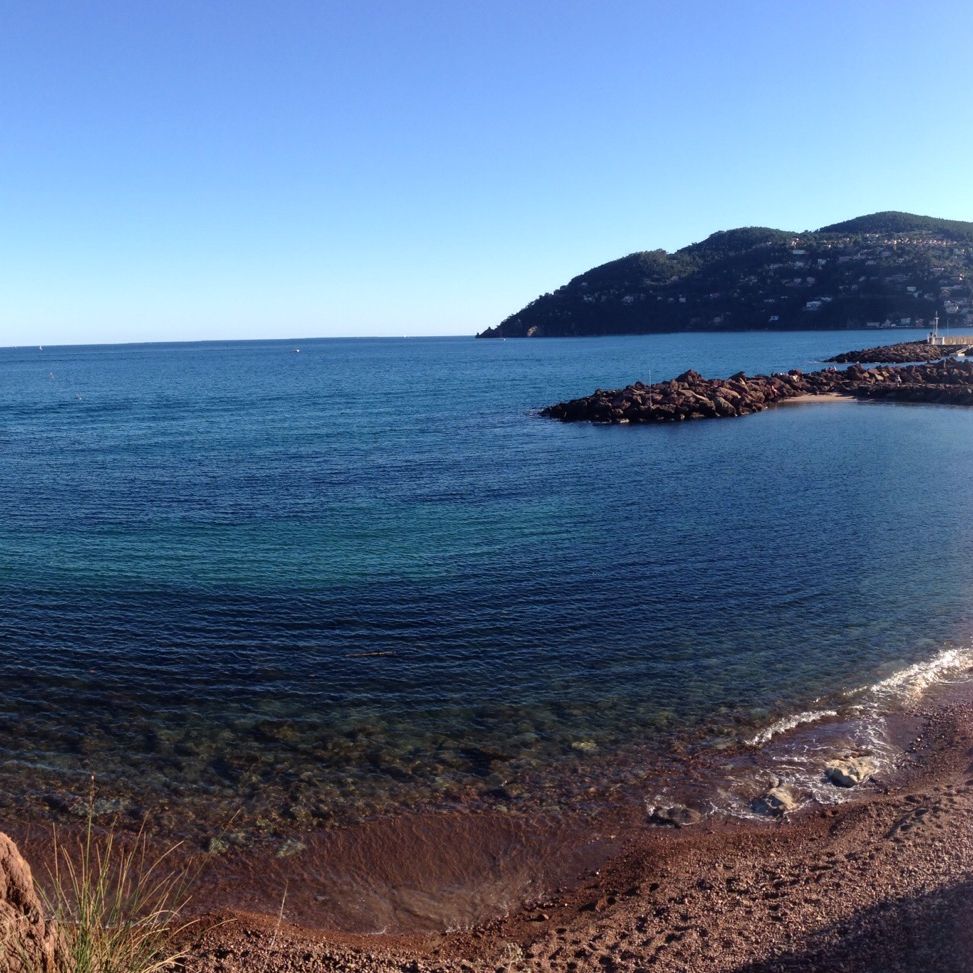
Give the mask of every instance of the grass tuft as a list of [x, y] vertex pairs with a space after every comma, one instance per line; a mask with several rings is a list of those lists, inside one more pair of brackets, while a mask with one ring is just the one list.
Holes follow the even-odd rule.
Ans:
[[114, 828], [96, 836], [92, 804], [90, 800], [85, 831], [75, 844], [62, 844], [55, 830], [53, 866], [49, 869], [50, 889], [45, 898], [57, 936], [55, 973], [163, 973], [185, 956], [172, 945], [192, 923], [182, 918], [188, 903], [186, 870], [172, 863], [178, 844], [159, 854], [151, 852], [144, 827], [132, 838], [122, 837]]

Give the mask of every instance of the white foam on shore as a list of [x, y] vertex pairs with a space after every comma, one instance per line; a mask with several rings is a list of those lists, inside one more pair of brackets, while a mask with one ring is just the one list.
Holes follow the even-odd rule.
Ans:
[[[973, 680], [973, 646], [945, 648], [930, 659], [909, 665], [876, 682], [845, 692], [842, 696], [851, 703], [850, 712], [859, 714], [862, 722], [871, 723], [877, 718], [885, 715], [891, 703], [915, 703], [929, 688], [965, 679]], [[835, 708], [809, 710], [784, 716], [745, 740], [748, 746], [761, 746], [768, 743], [776, 736], [802, 725], [839, 715]], [[849, 707], [843, 706], [843, 710], [847, 712]]]
[[970, 671], [973, 666], [973, 647], [944, 649], [931, 659], [905, 667], [890, 676], [867, 687], [867, 692], [881, 701], [890, 695], [908, 701], [914, 701], [933, 685], [946, 683], [955, 680], [959, 677], [973, 675]]
[[[790, 787], [799, 804], [831, 805], [855, 799], [865, 788], [838, 788], [823, 773], [829, 761], [837, 757], [867, 755], [877, 763], [876, 777], [880, 778], [894, 769], [903, 757], [899, 746], [890, 735], [890, 717], [897, 711], [910, 711], [932, 688], [973, 681], [973, 643], [966, 646], [944, 648], [927, 660], [903, 666], [875, 682], [838, 694], [838, 698], [814, 700], [820, 707], [784, 716], [745, 739], [756, 765], [745, 763], [730, 770], [727, 779], [717, 787], [714, 811], [744, 820], [767, 820], [767, 812], [759, 807], [762, 795], [775, 784]], [[818, 730], [809, 725], [830, 720], [826, 729]]]
[[826, 710], [814, 710], [802, 712], [781, 718], [745, 741], [749, 746], [759, 746], [767, 743], [775, 736], [803, 724], [814, 722], [825, 718], [837, 716], [837, 711], [828, 709]]

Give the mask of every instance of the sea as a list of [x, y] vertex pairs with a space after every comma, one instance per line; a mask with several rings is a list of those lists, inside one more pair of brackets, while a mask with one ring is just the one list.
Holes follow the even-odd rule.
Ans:
[[[213, 851], [265, 840], [299, 853], [307, 834], [440, 809], [506, 814], [592, 813], [621, 794], [649, 809], [679, 793], [680, 760], [746, 761], [749, 780], [764, 748], [783, 747], [800, 724], [801, 748], [772, 757], [817, 801], [837, 799], [820, 781], [813, 732], [840, 724], [839, 745], [892, 760], [879, 717], [933, 680], [951, 678], [973, 665], [973, 412], [954, 407], [846, 402], [779, 406], [746, 418], [646, 426], [563, 425], [538, 415], [547, 404], [640, 380], [658, 382], [692, 368], [709, 377], [817, 368], [831, 354], [878, 343], [872, 331], [661, 335], [580, 339], [476, 340], [469, 338], [322, 339], [1, 349], [0, 362], [0, 815], [57, 821], [88, 812], [141, 821]], [[702, 802], [713, 813], [748, 815], [754, 793], [729, 774]]]

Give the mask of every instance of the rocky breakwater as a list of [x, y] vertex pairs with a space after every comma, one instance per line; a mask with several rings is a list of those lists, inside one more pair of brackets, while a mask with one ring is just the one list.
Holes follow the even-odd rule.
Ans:
[[945, 360], [932, 364], [880, 369], [862, 370], [863, 379], [859, 381], [853, 392], [858, 398], [881, 400], [968, 406], [973, 406], [973, 362]]
[[850, 351], [825, 359], [830, 363], [864, 363], [903, 364], [938, 361], [959, 351], [966, 351], [970, 349], [957, 346], [944, 347], [931, 345], [924, 340], [914, 342], [902, 342], [894, 344]]
[[900, 367], [881, 367], [870, 369], [855, 364], [843, 370], [832, 368], [806, 373], [795, 369], [783, 374], [748, 376], [741, 372], [727, 379], [705, 379], [699, 373], [690, 370], [669, 381], [648, 385], [638, 382], [621, 389], [595, 391], [592, 395], [552, 405], [541, 410], [541, 415], [565, 422], [587, 421], [612, 424], [665, 422], [742, 416], [758, 412], [773, 404], [803, 396], [838, 394], [857, 398], [973, 405], [973, 363], [945, 360], [940, 362]]
[[852, 390], [841, 371], [829, 369], [806, 374], [794, 369], [785, 374], [748, 376], [741, 372], [726, 379], [706, 379], [697, 372], [690, 370], [669, 381], [648, 385], [638, 382], [621, 389], [607, 391], [599, 389], [589, 396], [556, 404], [543, 409], [541, 414], [564, 422], [587, 421], [610, 423], [646, 423], [743, 416], [760, 411], [772, 404], [798, 396], [827, 394], [841, 391], [851, 395]]

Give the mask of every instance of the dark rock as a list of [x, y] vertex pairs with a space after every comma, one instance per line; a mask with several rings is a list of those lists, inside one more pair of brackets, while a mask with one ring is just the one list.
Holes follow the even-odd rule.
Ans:
[[697, 810], [681, 804], [675, 804], [665, 808], [659, 807], [653, 808], [649, 816], [650, 823], [678, 828], [693, 825], [702, 820], [702, 814]]
[[925, 341], [905, 342], [851, 351], [827, 359], [828, 362], [841, 363], [857, 362], [862, 363], [885, 363], [902, 364], [916, 362], [937, 361], [958, 351], [966, 351], [968, 348], [934, 346]]
[[806, 374], [794, 369], [783, 375], [746, 377], [740, 372], [728, 380], [707, 380], [691, 370], [675, 379], [648, 386], [640, 383], [615, 391], [598, 390], [591, 396], [556, 404], [541, 410], [541, 415], [567, 422], [642, 423], [739, 416], [761, 411], [768, 405], [803, 394], [841, 393], [859, 397], [903, 401], [920, 401], [962, 405], [973, 405], [973, 362], [951, 360], [897, 368], [866, 369], [855, 363], [842, 372], [832, 368]]
[[700, 373], [693, 370], [688, 370], [675, 378], [675, 381], [679, 383], [690, 384], [695, 384], [699, 382], [705, 381]]

